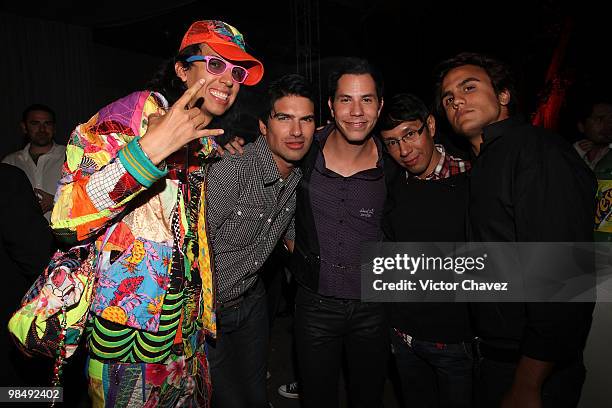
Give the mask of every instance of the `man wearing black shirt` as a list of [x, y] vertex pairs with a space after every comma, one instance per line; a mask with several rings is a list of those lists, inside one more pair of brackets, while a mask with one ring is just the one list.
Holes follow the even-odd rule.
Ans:
[[[465, 242], [465, 217], [467, 201], [467, 172], [471, 166], [468, 162], [447, 153], [443, 145], [433, 143], [436, 127], [435, 119], [423, 102], [413, 94], [398, 94], [388, 100], [381, 114], [380, 133], [388, 153], [394, 160], [386, 162], [385, 172], [389, 181], [387, 202], [383, 220], [383, 228], [387, 240], [399, 242]], [[461, 407], [468, 408], [472, 406], [472, 335], [467, 303], [406, 302], [387, 304], [390, 317], [393, 352], [402, 383], [402, 390], [405, 404], [415, 408], [436, 407]]]
[[[477, 54], [462, 53], [440, 64], [437, 71], [436, 104], [446, 116], [454, 131], [465, 136], [470, 143], [475, 157], [470, 180], [468, 240], [488, 242], [579, 242], [592, 240], [595, 183], [591, 173], [572, 148], [558, 136], [525, 123], [515, 115], [516, 99], [512, 78], [508, 68], [496, 60]], [[529, 407], [572, 407], [577, 405], [584, 377], [582, 353], [590, 325], [593, 305], [577, 303], [483, 303], [472, 305], [476, 334], [482, 338], [480, 346], [482, 357], [477, 395], [478, 405], [484, 407]]]
[[381, 304], [361, 301], [360, 244], [366, 241], [379, 241], [382, 237], [381, 222], [386, 189], [382, 165], [382, 144], [372, 134], [382, 107], [382, 81], [366, 60], [347, 58], [330, 75], [330, 98], [328, 103], [335, 122], [316, 132], [312, 146], [302, 163], [303, 176], [298, 188], [295, 221], [296, 241], [291, 260], [291, 267], [299, 286], [296, 296], [295, 335], [302, 403], [305, 408], [338, 407], [338, 386], [344, 350], [348, 371], [348, 390], [351, 406], [373, 408], [381, 406], [389, 347], [388, 334], [384, 310]]

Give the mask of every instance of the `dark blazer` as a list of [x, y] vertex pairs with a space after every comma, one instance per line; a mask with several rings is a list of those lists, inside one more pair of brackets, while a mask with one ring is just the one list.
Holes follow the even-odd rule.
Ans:
[[52, 233], [39, 205], [27, 176], [20, 168], [6, 164], [0, 164], [0, 178], [3, 184], [3, 191], [0, 200], [0, 263], [3, 280], [0, 298], [0, 367], [0, 386], [16, 385], [23, 384], [19, 371], [15, 372], [16, 366], [27, 366], [16, 353], [15, 347], [7, 329], [8, 320], [19, 307], [21, 299], [39, 274], [43, 271], [49, 261], [53, 248], [53, 238]]

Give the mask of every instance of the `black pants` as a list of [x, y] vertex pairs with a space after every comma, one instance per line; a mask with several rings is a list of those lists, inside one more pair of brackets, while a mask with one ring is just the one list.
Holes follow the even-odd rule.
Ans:
[[[579, 402], [582, 388], [585, 378], [585, 370], [582, 360], [556, 367], [543, 385], [542, 392], [542, 398], [543, 408], [575, 408]], [[494, 361], [483, 357], [478, 365], [476, 384], [476, 395], [477, 407], [482, 408], [498, 407], [504, 395], [511, 387], [517, 365], [516, 363]]]
[[259, 280], [240, 303], [230, 307], [220, 309], [217, 313], [218, 329], [216, 342], [209, 343], [208, 354], [213, 392], [212, 397], [212, 408], [267, 408], [266, 376], [268, 337], [268, 322], [266, 297], [263, 285]]
[[349, 401], [352, 407], [376, 408], [382, 406], [382, 398], [389, 352], [389, 340], [387, 323], [382, 305], [374, 303], [363, 303], [358, 300], [346, 300], [324, 297], [299, 286], [296, 297], [295, 332], [299, 378], [301, 388], [300, 395], [304, 408], [338, 407], [338, 388], [343, 352], [346, 353]]
[[277, 245], [260, 270], [260, 276], [265, 288], [267, 300], [267, 304], [269, 327], [270, 332], [272, 331], [272, 327], [280, 305], [283, 294], [283, 282], [285, 273], [284, 269], [286, 263], [285, 259], [286, 255], [283, 253], [284, 249], [281, 245]]

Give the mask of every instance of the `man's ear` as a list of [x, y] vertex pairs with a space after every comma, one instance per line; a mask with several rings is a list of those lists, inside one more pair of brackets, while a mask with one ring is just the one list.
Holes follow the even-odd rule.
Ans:
[[260, 134], [264, 136], [264, 138], [267, 134], [267, 127], [265, 123], [260, 119], [258, 120], [259, 126]]
[[332, 118], [334, 118], [334, 112], [332, 100], [332, 97], [329, 97], [328, 100], [328, 104]]
[[498, 98], [499, 101], [502, 106], [507, 106], [509, 103], [511, 99], [511, 95], [509, 91], [506, 88], [499, 93]]
[[433, 139], [435, 135], [436, 127], [436, 122], [434, 117], [431, 113], [426, 120], [428, 129], [430, 134], [430, 137]]
[[177, 76], [181, 81], [186, 82], [187, 80], [187, 68], [180, 62], [176, 62], [174, 66], [175, 72]]
[[585, 129], [584, 123], [581, 121], [579, 122], [578, 122], [576, 126], [577, 126], [578, 131], [582, 134], [584, 133]]
[[384, 104], [384, 99], [382, 96], [380, 99], [380, 103], [377, 113], [377, 117], [379, 117]]
[[23, 133], [23, 134], [27, 134], [27, 130], [26, 123], [22, 121], [20, 123], [20, 127]]

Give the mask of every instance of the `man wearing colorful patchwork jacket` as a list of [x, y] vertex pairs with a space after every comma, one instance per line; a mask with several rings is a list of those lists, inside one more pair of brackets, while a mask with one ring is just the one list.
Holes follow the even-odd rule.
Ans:
[[211, 394], [207, 360], [204, 347], [205, 335], [214, 336], [216, 332], [211, 261], [206, 233], [206, 215], [202, 172], [191, 172], [199, 166], [196, 150], [206, 157], [215, 147], [210, 137], [219, 135], [223, 131], [206, 128], [214, 117], [223, 115], [232, 105], [242, 84], [255, 85], [263, 77], [263, 65], [245, 51], [244, 38], [235, 28], [221, 21], [197, 21], [185, 33], [177, 55], [151, 84], [148, 91], [136, 92], [103, 108], [86, 123], [79, 125], [72, 134], [52, 216], [52, 227], [59, 238], [70, 244], [96, 240], [95, 264], [98, 279], [91, 305], [91, 319], [87, 326], [89, 392], [94, 406], [209, 406]]

